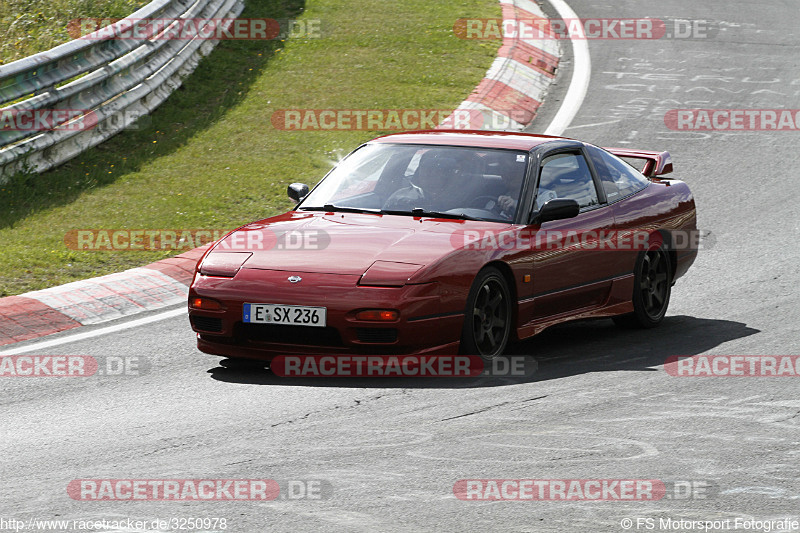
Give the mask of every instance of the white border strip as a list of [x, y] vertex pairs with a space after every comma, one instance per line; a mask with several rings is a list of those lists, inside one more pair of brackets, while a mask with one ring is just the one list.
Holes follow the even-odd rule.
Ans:
[[[574, 58], [573, 73], [569, 88], [560, 108], [548, 127], [544, 132], [545, 135], [562, 135], [577, 114], [587, 94], [591, 71], [591, 63], [587, 38], [582, 35], [577, 35], [577, 40], [571, 33], [570, 40], [572, 45]], [[578, 19], [577, 15], [564, 0], [548, 0], [563, 19]], [[583, 31], [578, 28], [578, 32]]]
[[188, 294], [188, 286], [157, 270], [142, 267], [138, 267], [121, 272], [73, 282], [58, 286], [22, 294], [18, 296], [34, 299], [83, 325], [96, 324], [145, 311], [165, 308], [186, 301]]
[[36, 342], [22, 347], [5, 350], [0, 350], [0, 356], [14, 355], [47, 349], [56, 346], [88, 339], [133, 328], [144, 325], [188, 314], [188, 307], [185, 305], [179, 308], [142, 318], [93, 330], [68, 335], [54, 339]]
[[[559, 45], [558, 40], [547, 38], [532, 40], [527, 40], [504, 34], [502, 46], [509, 46], [512, 53], [507, 57], [496, 57], [481, 83], [490, 82], [490, 89], [497, 88], [496, 83], [501, 83], [538, 102], [542, 101], [548, 87], [553, 81], [553, 77], [537, 69], [513, 59], [513, 51], [518, 44], [523, 42], [550, 55], [558, 55]], [[470, 128], [494, 131], [520, 131], [527, 125], [515, 122], [491, 120]], [[547, 17], [538, 6], [529, 0], [499, 0], [501, 4], [508, 6], [515, 10], [524, 9], [537, 16]], [[443, 120], [437, 129], [448, 130], [453, 128], [453, 124], [458, 124], [458, 112], [463, 109], [474, 109], [474, 101], [467, 99], [462, 102], [450, 116]], [[496, 98], [483, 95], [483, 101], [478, 103], [488, 107], [487, 104], [495, 104]], [[500, 109], [498, 116], [513, 115], [513, 109]]]

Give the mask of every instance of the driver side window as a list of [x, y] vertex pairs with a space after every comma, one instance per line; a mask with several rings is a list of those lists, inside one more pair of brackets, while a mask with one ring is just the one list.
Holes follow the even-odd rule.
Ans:
[[548, 201], [555, 198], [570, 199], [576, 200], [581, 208], [598, 205], [599, 201], [594, 181], [588, 166], [583, 156], [579, 154], [567, 153], [562, 153], [549, 156], [544, 159], [540, 172], [540, 178], [536, 198], [536, 210], [540, 209]]

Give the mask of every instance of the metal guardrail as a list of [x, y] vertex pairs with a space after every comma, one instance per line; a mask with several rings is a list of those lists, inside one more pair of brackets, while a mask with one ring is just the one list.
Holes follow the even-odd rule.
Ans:
[[[0, 114], [50, 110], [64, 110], [70, 113], [60, 113], [61, 121], [53, 123], [54, 128], [46, 131], [0, 128], [0, 183], [4, 183], [11, 175], [21, 172], [42, 172], [65, 162], [123, 130], [142, 116], [150, 113], [168, 97], [195, 68], [203, 56], [208, 55], [218, 42], [198, 35], [188, 40], [149, 38], [119, 38], [123, 32], [129, 31], [132, 20], [148, 19], [173, 20], [179, 25], [181, 19], [230, 19], [238, 17], [244, 6], [243, 0], [155, 0], [128, 17], [96, 32], [46, 51], [0, 67]], [[74, 126], [88, 118], [95, 125], [89, 129]]]

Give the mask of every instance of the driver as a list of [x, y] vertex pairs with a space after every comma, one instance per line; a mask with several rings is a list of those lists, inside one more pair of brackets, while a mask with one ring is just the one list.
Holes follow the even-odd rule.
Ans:
[[500, 176], [504, 188], [498, 196], [496, 204], [501, 213], [512, 214], [517, 206], [526, 169], [525, 160], [519, 161], [517, 153], [501, 153], [497, 152], [488, 156], [485, 168], [485, 174]]
[[442, 211], [459, 207], [453, 203], [453, 187], [456, 186], [460, 171], [460, 166], [454, 158], [445, 156], [435, 151], [423, 153], [420, 158], [415, 181], [408, 187], [400, 189], [391, 195], [384, 204], [384, 209], [399, 210], [410, 210], [416, 208], [435, 211]]

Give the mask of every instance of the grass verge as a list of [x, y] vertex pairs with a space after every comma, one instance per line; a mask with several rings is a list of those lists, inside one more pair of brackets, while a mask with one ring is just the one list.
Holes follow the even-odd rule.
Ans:
[[80, 251], [66, 249], [63, 236], [74, 229], [147, 229], [230, 228], [284, 211], [292, 205], [285, 195], [286, 184], [295, 181], [316, 184], [337, 158], [381, 131], [279, 131], [269, 122], [274, 111], [282, 109], [453, 109], [483, 77], [501, 43], [457, 39], [451, 28], [459, 17], [499, 17], [500, 7], [496, 0], [461, 0], [440, 3], [427, 0], [366, 1], [356, 0], [310, 0], [249, 0], [243, 17], [285, 18], [299, 16], [301, 21], [321, 20], [322, 37], [281, 41], [223, 41], [172, 96], [136, 131], [127, 131], [57, 169], [41, 175], [18, 176], [0, 187], [0, 296], [16, 294], [146, 264], [178, 252]]
[[72, 40], [67, 28], [69, 21], [82, 18], [123, 18], [147, 4], [150, 0], [1, 0], [0, 5], [0, 66], [43, 51]]

